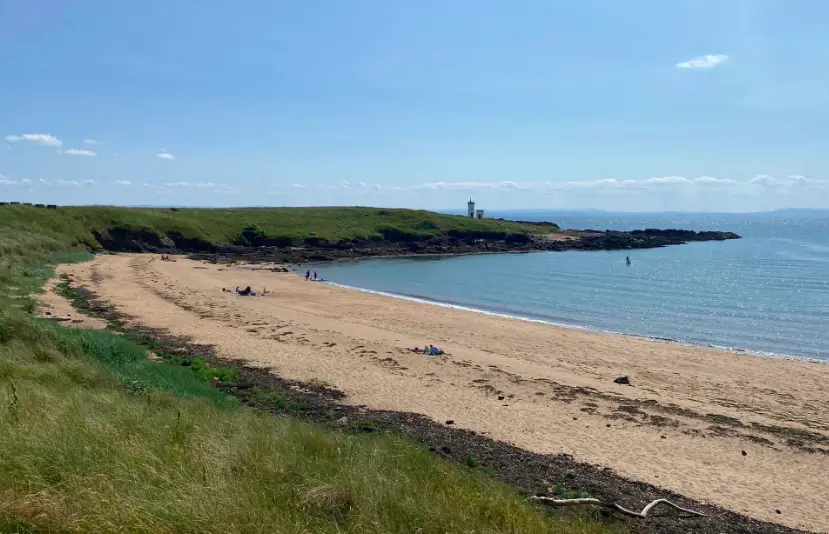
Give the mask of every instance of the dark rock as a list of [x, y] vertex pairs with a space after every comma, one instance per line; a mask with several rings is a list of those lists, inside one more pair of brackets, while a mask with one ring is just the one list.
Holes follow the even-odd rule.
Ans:
[[454, 424], [454, 420], [449, 419], [451, 420], [447, 420], [446, 419], [445, 424], [449, 425], [453, 425]]
[[504, 395], [498, 395], [498, 400], [504, 400], [505, 396], [504, 398]]
[[744, 450], [741, 451], [742, 456], [747, 456], [747, 452]]
[[617, 384], [630, 385], [630, 381], [628, 376], [622, 376], [615, 379], [613, 382]]

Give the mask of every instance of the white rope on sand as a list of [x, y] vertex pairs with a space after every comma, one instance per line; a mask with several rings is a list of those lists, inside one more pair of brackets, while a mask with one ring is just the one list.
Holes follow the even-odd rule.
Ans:
[[657, 499], [645, 506], [641, 512], [637, 512], [627, 509], [616, 503], [606, 502], [593, 498], [559, 499], [541, 496], [535, 496], [532, 499], [550, 506], [567, 506], [590, 505], [600, 506], [613, 509], [625, 515], [638, 518], [647, 518], [650, 511], [657, 506], [662, 504], [694, 516], [703, 517], [707, 517], [707, 515], [699, 512], [681, 507], [665, 499]]

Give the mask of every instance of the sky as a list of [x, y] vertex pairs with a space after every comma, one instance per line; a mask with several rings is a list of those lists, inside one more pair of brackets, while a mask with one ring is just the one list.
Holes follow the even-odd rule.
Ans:
[[823, 0], [425, 0], [313, 0], [287, 2], [279, 0], [0, 0], [0, 200], [69, 204], [244, 206], [249, 205], [362, 205], [463, 210], [470, 196], [483, 208], [733, 211], [759, 211], [786, 207], [829, 208], [829, 34], [825, 30], [829, 4]]

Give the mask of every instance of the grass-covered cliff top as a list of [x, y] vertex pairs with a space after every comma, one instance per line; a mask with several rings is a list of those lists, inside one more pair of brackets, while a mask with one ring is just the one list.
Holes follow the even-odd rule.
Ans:
[[[174, 234], [201, 242], [220, 245], [233, 244], [283, 244], [299, 243], [310, 237], [334, 242], [351, 239], [394, 240], [414, 240], [445, 235], [468, 237], [502, 237], [509, 234], [538, 234], [556, 230], [554, 226], [535, 226], [488, 219], [478, 220], [465, 217], [413, 210], [353, 207], [266, 208], [203, 209], [199, 208], [131, 208], [98, 206], [86, 207], [61, 207], [55, 210], [19, 205], [0, 206], [0, 253], [36, 246], [46, 246], [60, 251], [77, 244], [98, 249], [101, 245], [95, 234], [110, 235], [118, 231], [145, 232], [163, 237]], [[240, 240], [243, 230], [254, 226], [256, 230], [247, 234], [256, 237], [251, 243]]]

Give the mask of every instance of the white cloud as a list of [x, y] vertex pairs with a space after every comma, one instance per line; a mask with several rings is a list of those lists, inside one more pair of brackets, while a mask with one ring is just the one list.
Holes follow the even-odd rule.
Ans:
[[156, 158], [167, 160], [174, 160], [176, 159], [174, 155], [170, 154], [165, 148], [161, 148], [158, 154], [156, 154]]
[[23, 141], [30, 142], [43, 146], [52, 147], [59, 147], [63, 145], [62, 141], [51, 135], [47, 134], [24, 134], [20, 135], [9, 135], [5, 137], [6, 140], [14, 143]]
[[131, 186], [132, 184], [132, 182], [127, 180], [118, 180], [114, 183], [117, 185], [127, 186]]
[[[95, 185], [95, 181], [90, 179], [80, 181], [74, 180], [56, 180], [54, 183], [59, 186], [69, 186], [74, 187]], [[46, 184], [50, 183], [44, 180], [41, 180], [42, 183]]]
[[85, 144], [92, 145], [96, 145], [103, 144], [101, 141], [93, 139], [85, 139], [84, 142]]
[[[815, 179], [798, 176], [788, 176], [784, 178], [777, 178], [766, 175], [760, 175], [748, 180], [740, 181], [731, 179], [706, 176], [691, 178], [679, 176], [671, 176], [621, 180], [613, 178], [581, 181], [560, 181], [530, 182], [501, 181], [485, 182], [432, 182], [399, 186], [374, 184], [373, 189], [379, 191], [494, 191], [505, 192], [514, 191], [557, 192], [566, 191], [603, 192], [677, 190], [706, 190], [721, 191], [725, 189], [734, 189], [754, 187], [829, 187], [829, 179]], [[295, 183], [293, 187], [306, 187]]]
[[712, 55], [710, 54], [677, 63], [675, 67], [683, 69], [707, 69], [715, 67], [725, 62], [730, 58], [727, 55], [721, 54]]
[[33, 183], [32, 180], [26, 178], [18, 180], [14, 180], [4, 175], [0, 175], [0, 185], [5, 185], [9, 186], [12, 185], [29, 185]]
[[209, 182], [187, 182], [181, 181], [179, 182], [163, 183], [164, 187], [171, 188], [191, 188], [206, 189], [210, 189], [218, 187], [224, 187], [224, 184], [221, 184]]
[[301, 184], [294, 183], [296, 184], [292, 184], [291, 187], [294, 188], [298, 189], [305, 188], [308, 186]]
[[39, 181], [42, 184], [47, 185], [51, 185], [51, 182], [47, 180], [41, 178]]
[[82, 149], [68, 149], [63, 151], [59, 150], [58, 152], [66, 155], [75, 156], [92, 157], [96, 157], [97, 153], [93, 151]]

